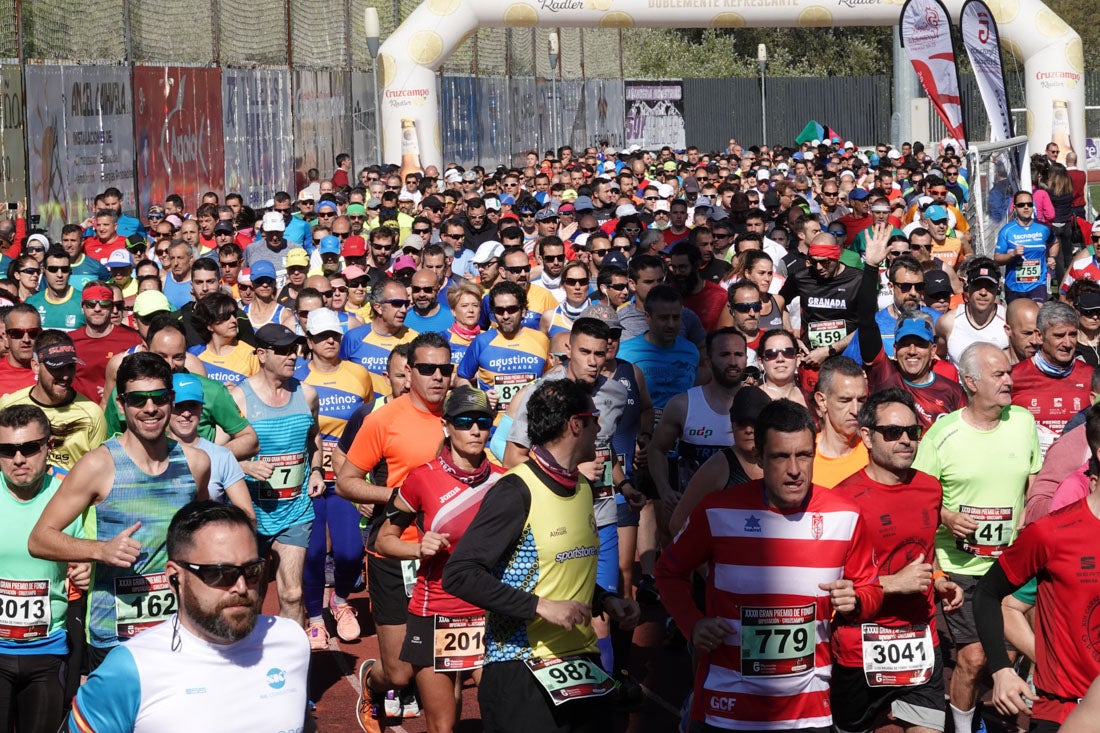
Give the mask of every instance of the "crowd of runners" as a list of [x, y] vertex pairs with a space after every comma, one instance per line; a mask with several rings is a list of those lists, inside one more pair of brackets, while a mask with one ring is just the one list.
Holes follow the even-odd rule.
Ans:
[[[112, 187], [54, 240], [19, 209], [0, 222], [0, 481], [0, 731], [312, 731], [307, 679], [311, 656], [376, 633], [379, 653], [358, 669], [361, 692], [354, 715], [366, 733], [421, 715], [432, 733], [455, 731], [465, 682], [474, 679], [484, 731], [611, 731], [642, 695], [628, 673], [632, 630], [644, 614], [668, 619], [667, 643], [685, 646], [694, 665], [693, 692], [682, 703], [681, 730], [870, 731], [889, 720], [911, 731], [970, 731], [1026, 713], [1033, 731], [1100, 729], [1089, 687], [1100, 672], [1100, 495], [1100, 370], [1100, 260], [1075, 154], [1052, 144], [1030, 160], [1032, 189], [999, 174], [984, 187], [996, 242], [991, 253], [974, 237], [971, 169], [951, 145], [858, 148], [839, 139], [773, 148], [731, 143], [723, 152], [594, 148], [527, 153], [516, 167], [353, 166], [342, 154], [330, 179], [313, 172], [255, 209], [231, 191], [185, 202], [175, 194], [132, 217]], [[278, 617], [259, 614], [266, 593], [277, 598]], [[348, 598], [369, 596], [369, 625]]]

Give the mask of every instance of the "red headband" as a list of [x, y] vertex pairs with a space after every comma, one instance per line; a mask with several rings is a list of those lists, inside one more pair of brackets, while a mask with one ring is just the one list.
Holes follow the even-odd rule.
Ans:
[[833, 244], [817, 243], [809, 244], [808, 253], [810, 257], [819, 258], [826, 258], [838, 260], [840, 257], [840, 249], [839, 245]]
[[103, 300], [114, 301], [114, 296], [113, 291], [108, 287], [97, 285], [91, 285], [84, 288], [82, 292], [82, 299], [87, 300]]

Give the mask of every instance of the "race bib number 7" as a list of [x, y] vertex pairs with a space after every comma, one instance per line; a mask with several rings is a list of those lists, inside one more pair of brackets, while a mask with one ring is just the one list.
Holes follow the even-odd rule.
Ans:
[[47, 636], [52, 620], [52, 612], [49, 592], [50, 580], [10, 580], [0, 578], [0, 639], [38, 639]]
[[814, 669], [816, 640], [816, 605], [811, 603], [803, 606], [755, 607], [742, 606], [741, 611], [741, 659], [742, 675], [755, 677], [797, 675]]
[[264, 500], [286, 501], [295, 499], [300, 495], [307, 471], [307, 461], [305, 452], [260, 456], [259, 459], [273, 466], [273, 473], [263, 484], [259, 491], [259, 499]]

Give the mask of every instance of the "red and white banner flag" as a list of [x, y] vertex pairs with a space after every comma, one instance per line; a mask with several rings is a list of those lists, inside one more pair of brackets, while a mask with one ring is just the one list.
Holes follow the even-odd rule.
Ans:
[[961, 12], [960, 27], [963, 43], [969, 58], [991, 126], [991, 141], [1007, 140], [1013, 137], [1012, 123], [1006, 93], [1003, 65], [1001, 60], [998, 28], [990, 10], [982, 0], [967, 0]]
[[964, 149], [966, 137], [959, 88], [959, 82], [950, 27], [950, 17], [944, 5], [938, 0], [907, 0], [901, 11], [900, 33], [901, 43], [936, 111], [946, 126], [949, 135], [957, 140]]

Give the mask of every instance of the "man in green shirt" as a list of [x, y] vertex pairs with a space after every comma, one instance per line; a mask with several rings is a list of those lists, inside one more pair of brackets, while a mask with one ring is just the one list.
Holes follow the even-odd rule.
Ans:
[[80, 296], [76, 287], [70, 283], [72, 268], [70, 255], [59, 246], [55, 245], [50, 247], [45, 256], [44, 265], [46, 287], [28, 298], [26, 302], [38, 311], [43, 329], [56, 329], [64, 331], [71, 331], [86, 325]]

